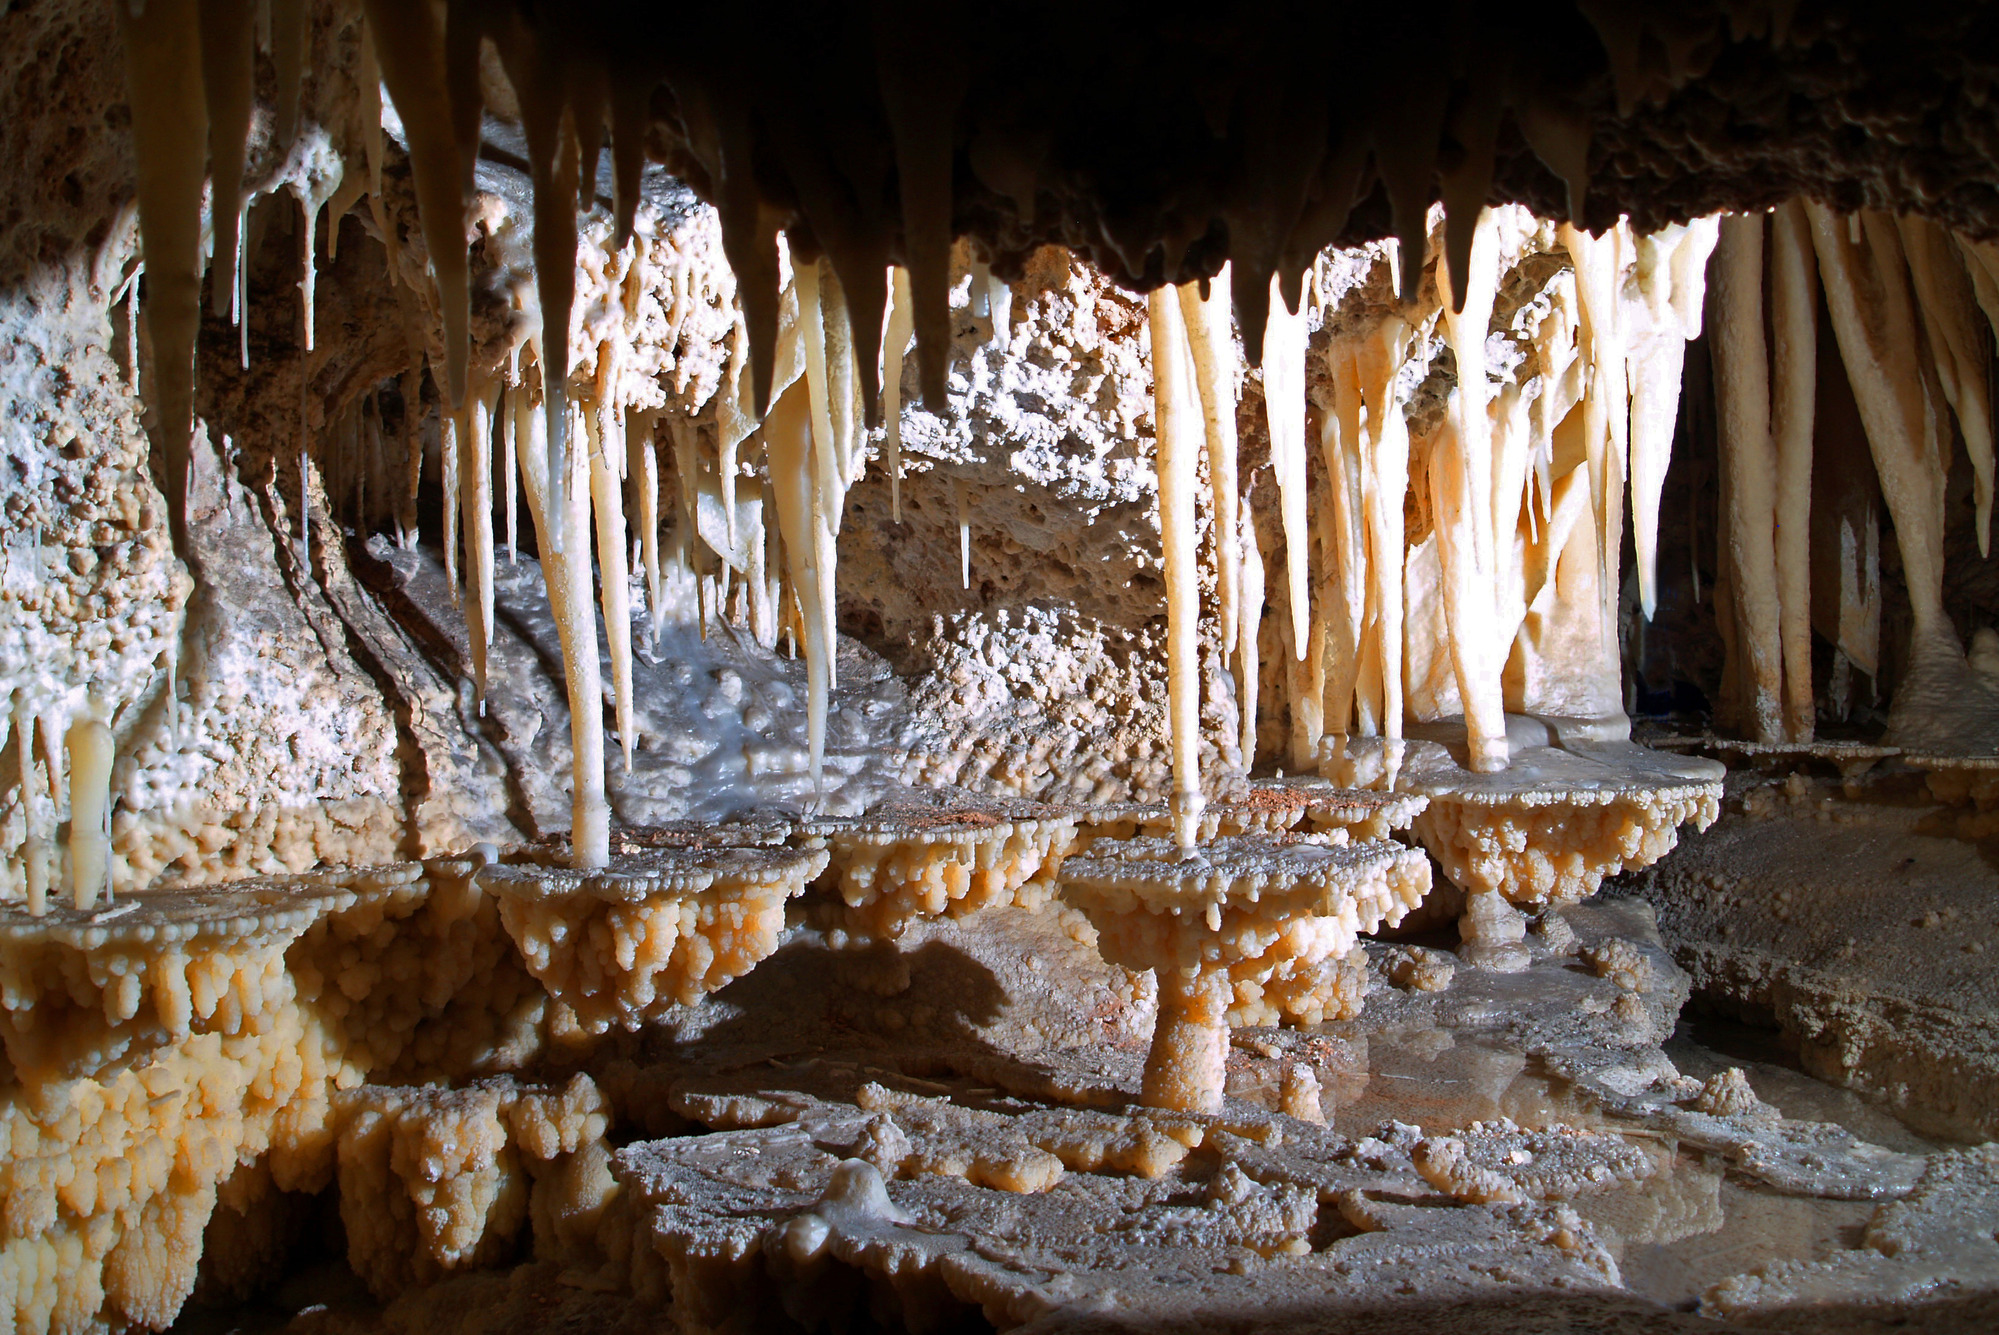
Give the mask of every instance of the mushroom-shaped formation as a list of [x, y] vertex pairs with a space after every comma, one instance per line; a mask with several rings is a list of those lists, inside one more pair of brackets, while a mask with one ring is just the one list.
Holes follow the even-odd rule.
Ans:
[[[1326, 978], [1321, 966], [1343, 960], [1356, 948], [1356, 938], [1384, 922], [1397, 923], [1430, 889], [1430, 864], [1420, 851], [1383, 841], [1354, 845], [1289, 838], [1227, 837], [1184, 851], [1170, 838], [1144, 837], [1067, 860], [1060, 872], [1064, 898], [1087, 915], [1099, 933], [1099, 948], [1106, 960], [1134, 970], [1155, 970], [1160, 1007], [1142, 1084], [1145, 1105], [1184, 1111], [1217, 1111], [1221, 1105], [1229, 1024], [1271, 1023], [1280, 1010], [1297, 1018], [1326, 1019], [1327, 999], [1312, 986]], [[1358, 1007], [1357, 989], [1346, 1005]]]
[[1925, 774], [1926, 785], [1934, 798], [1945, 805], [1974, 806], [1983, 813], [1999, 805], [1999, 756], [1957, 756], [1937, 754], [1906, 754], [1901, 757], [1904, 764]]
[[6, 1047], [0, 1090], [0, 1306], [12, 1330], [165, 1329], [191, 1292], [218, 1189], [240, 1166], [263, 1160], [284, 1189], [316, 1190], [313, 1146], [324, 1143], [328, 1091], [343, 1071], [338, 1039], [299, 1004], [289, 958], [305, 946], [299, 939], [386, 885], [417, 882], [422, 868], [405, 864], [134, 895], [93, 911], [52, 899], [38, 918], [18, 904], [0, 905], [0, 1035]]
[[1311, 832], [1343, 831], [1355, 842], [1385, 839], [1410, 827], [1427, 805], [1427, 799], [1414, 793], [1339, 786], [1325, 778], [1306, 776], [1252, 780], [1242, 798], [1210, 808], [1215, 812], [1218, 834], [1249, 834], [1298, 830], [1301, 823]]
[[[1428, 800], [1414, 793], [1337, 786], [1331, 781], [1313, 776], [1251, 780], [1232, 796], [1207, 804], [1198, 821], [1198, 838], [1209, 841], [1219, 837], [1343, 832], [1352, 841], [1380, 840], [1409, 828]], [[1168, 805], [1127, 803], [1078, 808], [1088, 843], [1172, 833], [1174, 817]]]
[[[1710, 736], [1676, 740], [1727, 756], [1731, 756], [1748, 766], [1772, 772], [1793, 772], [1810, 766], [1830, 768], [1843, 779], [1856, 779], [1882, 761], [1902, 756], [1902, 748], [1848, 740], [1815, 739], [1795, 742], [1770, 742]], [[1951, 762], [1948, 758], [1939, 758], [1947, 768]], [[1658, 749], [1682, 749], [1659, 746]]]
[[818, 849], [661, 847], [641, 853], [617, 854], [602, 869], [573, 869], [556, 857], [541, 854], [485, 868], [477, 879], [498, 901], [501, 920], [518, 947], [530, 972], [566, 1013], [555, 1016], [555, 1027], [601, 1034], [614, 1024], [633, 1030], [676, 1004], [690, 1004], [743, 975], [776, 950], [784, 929], [785, 904], [826, 868], [827, 854]]
[[1514, 905], [1545, 906], [1579, 901], [1594, 893], [1607, 875], [1648, 867], [1674, 848], [1682, 822], [1704, 829], [1718, 816], [1724, 767], [1710, 759], [1655, 752], [1626, 741], [1606, 740], [1515, 747], [1508, 768], [1494, 773], [1474, 773], [1439, 742], [1412, 742], [1398, 783], [1430, 801], [1413, 829], [1468, 900], [1460, 925], [1468, 961], [1509, 971], [1525, 967], [1524, 921]]
[[962, 916], [1001, 903], [1036, 908], [1052, 894], [1054, 873], [1077, 840], [1078, 817], [1066, 809], [1023, 800], [954, 794], [948, 802], [900, 800], [878, 804], [859, 817], [817, 817], [803, 824], [803, 833], [826, 840], [850, 927], [873, 936], [894, 939], [915, 917]]
[[74, 1074], [86, 1074], [118, 1055], [145, 1031], [163, 1031], [172, 1040], [197, 1032], [256, 1032], [266, 1011], [266, 992], [291, 991], [284, 960], [286, 949], [327, 913], [346, 907], [368, 888], [415, 879], [421, 869], [409, 863], [386, 868], [239, 882], [220, 887], [139, 894], [94, 911], [52, 901], [40, 917], [15, 904], [0, 904], [0, 1037], [15, 1071], [54, 1075], [57, 1063]]

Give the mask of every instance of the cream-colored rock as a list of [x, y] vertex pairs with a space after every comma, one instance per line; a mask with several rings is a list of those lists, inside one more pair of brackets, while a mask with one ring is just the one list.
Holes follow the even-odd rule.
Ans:
[[614, 1024], [634, 1030], [675, 1004], [689, 1005], [746, 973], [778, 947], [784, 928], [786, 904], [828, 865], [824, 850], [663, 847], [638, 853], [614, 855], [608, 867], [592, 870], [570, 869], [547, 857], [489, 865], [476, 879], [497, 898], [499, 915], [530, 971], [557, 1004], [556, 1025], [598, 1035]]
[[1468, 892], [1496, 894], [1513, 904], [1538, 905], [1573, 902], [1593, 894], [1606, 876], [1651, 865], [1673, 848], [1683, 822], [1706, 828], [1720, 811], [1720, 766], [1710, 761], [1651, 752], [1625, 741], [1571, 742], [1554, 746], [1550, 737], [1541, 746], [1515, 749], [1514, 763], [1500, 774], [1480, 775], [1467, 771], [1442, 745], [1414, 743], [1399, 783], [1430, 800], [1413, 827], [1452, 881]]
[[1053, 894], [1056, 873], [1076, 839], [1077, 821], [1070, 811], [1031, 802], [950, 794], [942, 803], [921, 801], [914, 792], [907, 801], [878, 804], [862, 816], [809, 818], [801, 827], [807, 836], [825, 839], [835, 880], [832, 889], [846, 909], [845, 920], [852, 931], [880, 937], [897, 937], [915, 916], [964, 916], [1001, 903], [1036, 909]]
[[1352, 951], [1358, 933], [1399, 920], [1429, 889], [1428, 861], [1393, 843], [1331, 846], [1295, 840], [1224, 838], [1183, 853], [1171, 839], [1151, 837], [1097, 847], [1063, 865], [1064, 898], [1091, 918], [1105, 958], [1128, 968], [1155, 971], [1161, 1006], [1146, 1070], [1144, 1101], [1157, 1107], [1210, 1111], [1220, 1107], [1229, 1023], [1269, 1023], [1284, 1013], [1323, 1019], [1358, 1002], [1357, 992], [1316, 970]]

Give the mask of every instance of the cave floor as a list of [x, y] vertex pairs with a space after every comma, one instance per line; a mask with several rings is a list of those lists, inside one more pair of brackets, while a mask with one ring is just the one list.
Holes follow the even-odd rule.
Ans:
[[[539, 1261], [461, 1275], [377, 1304], [341, 1262], [338, 1232], [299, 1250], [290, 1278], [255, 1308], [188, 1309], [175, 1330], [349, 1334], [425, 1330], [1077, 1329], [1419, 1330], [1474, 1320], [1498, 1330], [1870, 1330], [1910, 1320], [1923, 1330], [1989, 1330], [1999, 1290], [1999, 1155], [1912, 1130], [1879, 1104], [1805, 1074], [1782, 1034], [1689, 1008], [1689, 985], [1641, 900], [1609, 898], [1544, 915], [1533, 927], [1528, 970], [1505, 975], [1457, 966], [1438, 940], [1369, 943], [1370, 996], [1360, 1018], [1308, 1027], [1235, 1030], [1221, 1114], [1164, 1114], [1134, 1106], [1151, 1000], [1086, 950], [1064, 912], [1003, 910], [918, 924], [897, 943], [860, 944], [806, 925], [758, 972], [662, 1025], [576, 1051], [571, 1059], [645, 1112], [615, 1157], [633, 1262], [596, 1268]], [[1311, 1073], [1325, 1125], [1285, 1114], [1301, 1068]]]

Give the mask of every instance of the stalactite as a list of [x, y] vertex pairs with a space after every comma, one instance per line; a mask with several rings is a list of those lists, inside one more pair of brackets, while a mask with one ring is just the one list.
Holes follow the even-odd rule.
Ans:
[[1658, 515], [1677, 422], [1686, 344], [1699, 334], [1706, 264], [1718, 234], [1716, 220], [1704, 219], [1635, 241], [1634, 277], [1645, 318], [1626, 340], [1626, 369], [1630, 394], [1629, 469], [1634, 553], [1641, 609], [1648, 621], [1657, 607]]
[[962, 480], [954, 480], [952, 484], [958, 529], [961, 571], [961, 589], [970, 591], [971, 552], [970, 533], [970, 512], [967, 490]]
[[1176, 839], [1183, 849], [1194, 846], [1204, 802], [1199, 770], [1198, 550], [1195, 526], [1196, 467], [1202, 437], [1198, 424], [1199, 398], [1192, 385], [1192, 361], [1177, 299], [1171, 289], [1162, 287], [1149, 294], [1160, 527], [1168, 613], [1169, 732], [1172, 749], [1172, 812]]
[[212, 283], [212, 308], [217, 316], [229, 316], [239, 290], [242, 226], [242, 188], [254, 88], [253, 44], [256, 0], [200, 0], [201, 78], [208, 118], [210, 172], [214, 181], [210, 214], [216, 263]]
[[66, 735], [70, 777], [70, 862], [74, 908], [86, 912], [95, 909], [100, 890], [108, 895], [110, 887], [110, 785], [115, 746], [109, 726], [87, 711], [71, 724]]
[[808, 671], [808, 750], [815, 792], [819, 791], [823, 766], [827, 701], [830, 687], [826, 666], [830, 645], [817, 588], [822, 575], [816, 568], [816, 518], [812, 481], [813, 416], [806, 385], [795, 382], [781, 394], [766, 417], [763, 432], [789, 576], [802, 614]]
[[601, 676], [592, 603], [588, 543], [580, 538], [558, 552], [551, 541], [558, 523], [582, 536], [590, 519], [588, 482], [574, 477], [561, 494], [571, 513], [560, 517], [550, 511], [556, 492], [545, 472], [549, 455], [544, 437], [546, 418], [526, 393], [516, 396], [517, 430], [527, 438], [517, 457], [540, 553], [544, 583], [561, 644], [570, 717], [572, 760], [571, 856], [574, 867], [602, 866], [609, 860], [609, 808], [605, 793]]
[[1771, 429], [1776, 457], [1775, 571], [1780, 604], [1785, 728], [1791, 742], [1811, 742], [1815, 731], [1811, 627], [1810, 549], [1813, 453], [1817, 384], [1817, 284], [1810, 228], [1802, 203], [1794, 200], [1771, 215], [1770, 284], [1772, 346]]
[[1403, 736], [1404, 544], [1404, 503], [1409, 481], [1409, 436], [1402, 403], [1395, 397], [1394, 382], [1416, 329], [1397, 315], [1386, 320], [1374, 338], [1360, 348], [1354, 368], [1365, 409], [1364, 438], [1369, 448], [1363, 490], [1366, 503], [1369, 557], [1374, 586], [1371, 599], [1383, 687], [1382, 714], [1384, 736], [1394, 741]]
[[1744, 657], [1750, 726], [1759, 742], [1783, 741], [1782, 664], [1775, 539], [1778, 467], [1770, 432], [1769, 366], [1764, 335], [1763, 288], [1764, 216], [1732, 215], [1723, 219], [1717, 254], [1713, 332], [1720, 453], [1728, 481], [1724, 491], [1724, 523], [1736, 620], [1737, 647]]
[[43, 806], [45, 793], [37, 771], [34, 738], [38, 720], [34, 712], [17, 692], [12, 705], [12, 732], [18, 756], [24, 837], [20, 852], [26, 911], [36, 918], [45, 914], [49, 884], [49, 840], [53, 832], [54, 811]]
[[475, 377], [468, 386], [464, 437], [458, 440], [457, 486], [469, 587], [464, 607], [478, 702], [483, 711], [488, 688], [488, 659], [494, 624], [494, 553], [491, 443], [497, 386]]
[[1496, 558], [1494, 547], [1495, 503], [1484, 347], [1498, 276], [1497, 237], [1493, 214], [1485, 210], [1474, 234], [1461, 311], [1444, 310], [1448, 340], [1456, 360], [1457, 383], [1452, 393], [1449, 425], [1431, 463], [1431, 481], [1445, 581], [1445, 600], [1451, 652], [1464, 712], [1471, 769], [1485, 773], [1505, 768], [1508, 757], [1500, 684], [1504, 646], [1494, 642]]
[[1913, 214], [1896, 219], [1931, 357], [1942, 390], [1957, 419], [1973, 474], [1977, 540], [1981, 555], [1989, 555], [1994, 486], [1994, 451], [1990, 372], [1991, 352], [1978, 326], [1976, 288], [1950, 235], [1935, 223]]
[[[466, 243], [465, 196], [445, 69], [445, 43], [439, 13], [433, 6], [408, 4], [398, 0], [363, 0], [382, 77], [404, 126], [420, 224], [438, 292], [443, 331], [446, 405], [458, 407], [465, 397], [469, 345], [469, 261]], [[570, 228], [572, 264], [574, 227], [572, 210]], [[537, 237], [542, 219], [537, 209]]]
[[1211, 486], [1219, 635], [1223, 645], [1233, 645], [1237, 640], [1241, 553], [1234, 517], [1238, 512], [1236, 353], [1230, 326], [1227, 266], [1212, 282], [1208, 297], [1203, 300], [1197, 283], [1179, 288], [1182, 315], [1193, 357], [1196, 385], [1200, 394]]
[[1257, 749], [1257, 719], [1260, 689], [1260, 652], [1259, 639], [1265, 595], [1265, 568], [1256, 533], [1252, 508], [1246, 496], [1241, 499], [1236, 526], [1241, 546], [1238, 637], [1235, 643], [1237, 680], [1240, 702], [1240, 754], [1245, 768], [1254, 766]]
[[892, 270], [890, 301], [883, 352], [882, 400], [885, 430], [884, 459], [890, 474], [892, 521], [901, 523], [900, 491], [902, 478], [901, 447], [901, 398], [903, 361], [913, 336], [913, 316], [908, 269], [898, 266]]
[[547, 508], [554, 525], [546, 534], [538, 532], [544, 555], [564, 552], [569, 538], [568, 517], [576, 511], [565, 495], [570, 478], [579, 471], [568, 438], [569, 419], [567, 385], [571, 361], [570, 336], [577, 245], [576, 202], [580, 169], [579, 151], [554, 72], [546, 67], [547, 58], [525, 34], [516, 31], [501, 46], [501, 57], [518, 96], [529, 154], [533, 204], [533, 256], [541, 318], [540, 335], [534, 346], [542, 375], [542, 401], [548, 457], [542, 471], [551, 489]]
[[208, 117], [202, 81], [197, 0], [153, 0], [144, 6], [115, 5], [124, 41], [144, 260], [148, 287], [146, 313], [153, 360], [153, 396], [158, 419], [152, 435], [163, 458], [169, 520], [175, 550], [188, 555], [187, 506], [194, 426], [194, 355], [202, 277], [201, 210], [207, 153]]
[[1860, 219], [1865, 244], [1854, 242], [1850, 230], [1826, 207], [1807, 201], [1830, 318], [1866, 432], [1901, 551], [1919, 656], [1943, 644], [1956, 653], [1956, 638], [1942, 605], [1944, 468], [1931, 405], [1916, 353], [1919, 335], [1892, 220], [1871, 214]]
[[316, 235], [321, 204], [317, 198], [301, 193], [299, 197], [301, 208], [301, 271], [300, 288], [303, 327], [302, 347], [305, 354], [315, 351], [316, 327], [316, 284], [317, 276]]
[[834, 386], [829, 369], [827, 326], [821, 292], [824, 269], [814, 262], [795, 265], [793, 288], [797, 304], [797, 330], [811, 424], [810, 480], [811, 522], [807, 536], [813, 545], [812, 564], [816, 577], [809, 591], [820, 603], [817, 609], [808, 613], [808, 628], [815, 621], [829, 653], [821, 667], [829, 692], [837, 682], [836, 664], [832, 654], [832, 627], [836, 624], [835, 579], [837, 549], [834, 541], [846, 486], [839, 437], [835, 430], [833, 408]]
[[1294, 652], [1302, 658], [1309, 638], [1310, 601], [1305, 448], [1305, 313], [1302, 304], [1295, 313], [1286, 308], [1273, 277], [1270, 285], [1271, 301], [1263, 334], [1262, 355], [1266, 409], [1272, 464], [1278, 480], [1285, 542]]
[[627, 422], [627, 439], [632, 458], [627, 471], [636, 475], [638, 486], [639, 515], [638, 519], [643, 567], [645, 571], [652, 650], [657, 653], [664, 619], [662, 568], [659, 541], [659, 473], [657, 448], [653, 422], [647, 421], [636, 431], [631, 422]]
[[461, 569], [459, 559], [462, 481], [461, 452], [461, 435], [464, 431], [464, 415], [462, 411], [445, 410], [440, 419], [440, 479], [444, 494], [442, 543], [447, 584], [454, 602], [462, 605]]
[[612, 671], [615, 715], [626, 768], [629, 773], [635, 742], [629, 559], [623, 503], [623, 489], [616, 465], [625, 458], [623, 415], [616, 403], [617, 360], [614, 345], [607, 342], [598, 349], [598, 377], [587, 425], [589, 491], [596, 522], [597, 555], [607, 645]]

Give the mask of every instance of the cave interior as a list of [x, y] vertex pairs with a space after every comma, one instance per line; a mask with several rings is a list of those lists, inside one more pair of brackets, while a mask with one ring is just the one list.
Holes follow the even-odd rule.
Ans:
[[1991, 556], [1999, 287], [1999, 10], [1967, 0], [1558, 0], [1541, 8], [980, 6], [907, 0], [677, 9], [635, 0], [15, 0], [0, 11], [0, 1315], [18, 1333], [1425, 1331], [1989, 1331], [1999, 1327], [1999, 571]]

